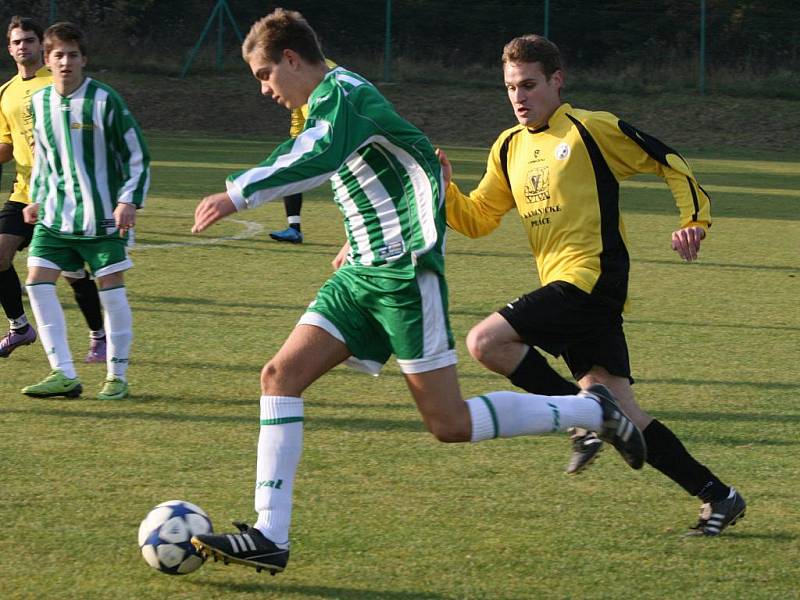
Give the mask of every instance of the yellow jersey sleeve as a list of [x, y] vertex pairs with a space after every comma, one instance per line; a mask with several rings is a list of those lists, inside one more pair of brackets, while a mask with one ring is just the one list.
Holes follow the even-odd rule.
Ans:
[[487, 168], [477, 188], [468, 195], [463, 194], [455, 183], [451, 182], [446, 191], [446, 202], [447, 222], [450, 227], [466, 236], [474, 238], [486, 235], [497, 228], [503, 216], [509, 211], [516, 207], [502, 158], [503, 149], [507, 147], [507, 141], [513, 134], [513, 129], [503, 133], [494, 144], [487, 160]]
[[654, 174], [664, 179], [669, 187], [680, 213], [680, 227], [699, 226], [707, 230], [711, 224], [710, 203], [709, 197], [699, 184], [686, 160], [677, 152], [657, 139], [609, 113], [595, 111], [584, 124], [597, 141], [611, 170], [620, 181], [640, 173]]

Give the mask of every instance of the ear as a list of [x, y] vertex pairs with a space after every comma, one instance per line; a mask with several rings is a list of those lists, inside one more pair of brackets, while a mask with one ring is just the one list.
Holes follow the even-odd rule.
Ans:
[[288, 49], [284, 49], [282, 52], [282, 57], [287, 60], [287, 64], [292, 68], [296, 70], [299, 65], [300, 61], [300, 56], [294, 50]]
[[563, 87], [564, 83], [564, 75], [562, 70], [558, 69], [550, 76], [550, 80], [552, 84], [559, 88], [559, 89]]

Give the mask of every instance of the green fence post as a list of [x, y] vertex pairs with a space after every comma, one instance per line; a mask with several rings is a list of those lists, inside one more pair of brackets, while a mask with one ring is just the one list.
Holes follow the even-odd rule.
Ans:
[[544, 0], [544, 19], [543, 32], [543, 36], [549, 39], [549, 32], [550, 10], [550, 0]]
[[706, 0], [700, 0], [700, 38], [699, 61], [699, 90], [700, 94], [705, 94], [705, 81], [706, 59]]
[[392, 50], [391, 45], [391, 17], [392, 15], [391, 0], [386, 0], [386, 24], [385, 37], [384, 60], [383, 78], [385, 82], [390, 82], [392, 77], [391, 72], [391, 54]]

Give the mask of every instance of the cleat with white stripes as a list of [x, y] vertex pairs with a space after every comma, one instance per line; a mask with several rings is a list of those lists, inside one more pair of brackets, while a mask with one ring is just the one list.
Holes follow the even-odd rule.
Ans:
[[698, 522], [689, 529], [686, 536], [719, 536], [726, 527], [735, 525], [739, 520], [745, 517], [746, 509], [746, 503], [744, 499], [735, 488], [731, 487], [728, 497], [718, 502], [710, 503], [704, 503], [701, 508]]
[[264, 569], [270, 570], [273, 575], [284, 570], [288, 561], [289, 553], [288, 545], [279, 545], [266, 538], [258, 529], [239, 522], [232, 523], [237, 527], [239, 533], [219, 534], [201, 534], [192, 537], [191, 542], [195, 547], [200, 555], [207, 559], [222, 560], [225, 565], [232, 563], [253, 567], [259, 572]]
[[597, 433], [600, 439], [613, 445], [630, 467], [637, 470], [642, 468], [646, 459], [646, 444], [642, 433], [617, 404], [610, 391], [604, 386], [600, 384], [595, 384], [582, 391], [578, 395], [595, 398], [600, 404], [603, 415], [603, 423], [601, 429]]
[[603, 447], [603, 441], [599, 439], [596, 433], [579, 428], [571, 427], [568, 431], [572, 444], [573, 452], [565, 472], [571, 475], [577, 475], [594, 462]]

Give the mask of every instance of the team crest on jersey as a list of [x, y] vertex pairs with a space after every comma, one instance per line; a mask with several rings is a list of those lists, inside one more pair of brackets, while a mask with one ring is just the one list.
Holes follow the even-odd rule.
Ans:
[[555, 152], [555, 158], [559, 160], [564, 160], [568, 158], [570, 154], [570, 146], [566, 143], [561, 143], [556, 147]]
[[547, 165], [531, 169], [526, 176], [526, 183], [524, 189], [524, 194], [527, 202], [532, 203], [544, 201], [550, 199], [549, 188], [549, 171]]

